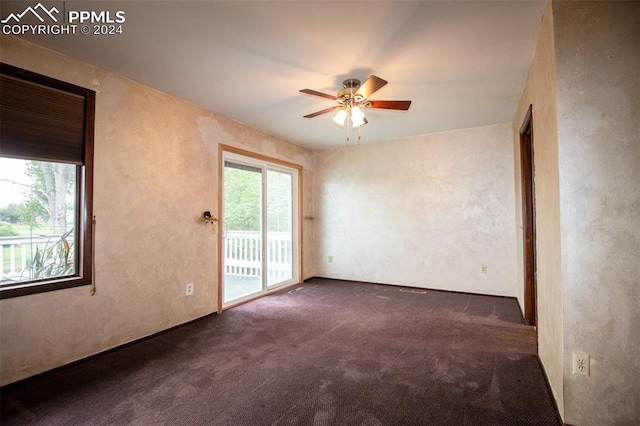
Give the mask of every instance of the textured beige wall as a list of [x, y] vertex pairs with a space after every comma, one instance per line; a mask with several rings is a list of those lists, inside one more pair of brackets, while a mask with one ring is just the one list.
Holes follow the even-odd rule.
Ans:
[[[217, 211], [217, 167], [218, 143], [225, 143], [300, 164], [304, 167], [304, 215], [312, 214], [313, 156], [311, 152], [119, 76], [11, 37], [1, 36], [1, 61], [95, 90], [97, 91], [96, 106], [94, 212], [97, 218], [96, 243], [96, 268], [97, 294], [92, 297], [87, 286], [0, 301], [1, 384], [6, 384], [214, 312], [217, 305], [217, 234], [211, 234], [211, 227], [198, 222], [199, 215], [205, 210]], [[313, 276], [311, 224], [306, 223], [304, 250], [305, 276]], [[187, 282], [195, 282], [195, 296], [183, 296]]]
[[[326, 277], [509, 296], [515, 296], [515, 217], [514, 212], [512, 132], [510, 123], [410, 138], [384, 143], [354, 146], [316, 152], [315, 220], [316, 262], [318, 273]], [[487, 274], [481, 274], [481, 264], [487, 265]], [[333, 263], [328, 263], [328, 256], [333, 256]]]
[[[640, 139], [640, 2], [567, 2], [553, 2], [554, 27], [557, 64], [558, 116], [562, 243], [562, 262], [564, 318], [564, 417], [566, 422], [582, 426], [640, 424], [640, 281]], [[591, 377], [572, 375], [571, 363], [574, 350], [591, 355]]]
[[556, 88], [556, 78], [552, 7], [550, 2], [545, 10], [537, 42], [526, 83], [513, 121], [516, 188], [517, 248], [517, 283], [518, 297], [522, 307], [524, 294], [523, 249], [519, 131], [530, 104], [533, 108], [534, 174], [537, 242], [537, 299], [539, 356], [544, 366], [561, 414], [563, 410], [563, 342], [562, 338], [563, 318], [561, 265], [560, 252], [560, 209]]

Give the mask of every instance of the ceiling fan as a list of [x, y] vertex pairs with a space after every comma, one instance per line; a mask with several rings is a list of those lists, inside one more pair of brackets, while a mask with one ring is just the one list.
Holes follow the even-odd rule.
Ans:
[[343, 127], [346, 123], [347, 131], [347, 141], [349, 141], [349, 127], [357, 128], [368, 122], [361, 108], [389, 109], [394, 110], [408, 110], [411, 104], [410, 100], [395, 101], [383, 100], [370, 100], [367, 98], [386, 85], [387, 81], [372, 74], [362, 85], [359, 79], [348, 79], [343, 81], [342, 89], [339, 90], [336, 96], [309, 89], [303, 89], [299, 91], [302, 93], [327, 98], [336, 101], [337, 105], [304, 116], [304, 118], [313, 118], [317, 116], [337, 110], [337, 113], [332, 120]]

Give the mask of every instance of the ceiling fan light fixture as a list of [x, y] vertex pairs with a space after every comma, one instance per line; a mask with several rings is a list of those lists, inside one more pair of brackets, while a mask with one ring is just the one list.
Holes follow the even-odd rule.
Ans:
[[362, 125], [365, 124], [365, 115], [360, 108], [361, 107], [356, 106], [351, 109], [351, 117], [352, 125], [354, 128]]
[[332, 120], [337, 124], [341, 126], [344, 126], [347, 114], [347, 113], [344, 109], [340, 109], [337, 113], [333, 118]]
[[338, 110], [337, 114], [331, 119], [337, 124], [346, 128], [347, 136], [347, 145], [350, 138], [349, 134], [351, 129], [358, 128], [358, 140], [360, 140], [359, 131], [360, 126], [368, 123], [362, 108], [384, 109], [405, 111], [409, 109], [411, 102], [410, 100], [369, 100], [369, 97], [387, 84], [387, 81], [380, 78], [372, 74], [363, 84], [357, 79], [347, 79], [343, 81], [342, 89], [338, 91], [337, 96], [327, 94], [310, 89], [303, 89], [299, 91], [303, 93], [333, 100], [336, 104], [332, 107], [302, 116], [305, 118], [313, 118], [333, 111]]

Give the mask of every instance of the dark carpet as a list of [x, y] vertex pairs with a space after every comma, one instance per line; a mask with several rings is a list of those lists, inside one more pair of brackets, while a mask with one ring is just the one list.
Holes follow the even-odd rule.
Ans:
[[524, 325], [515, 299], [434, 291], [415, 292], [398, 287], [319, 279], [314, 279], [274, 294], [69, 367], [2, 389], [2, 424], [83, 425], [423, 425], [559, 425], [557, 414], [536, 355], [535, 331]]

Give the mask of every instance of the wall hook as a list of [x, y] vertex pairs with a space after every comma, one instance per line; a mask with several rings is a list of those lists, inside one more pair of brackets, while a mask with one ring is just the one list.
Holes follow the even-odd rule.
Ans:
[[205, 211], [199, 219], [201, 222], [214, 224], [219, 220], [213, 216], [212, 216], [210, 211]]

